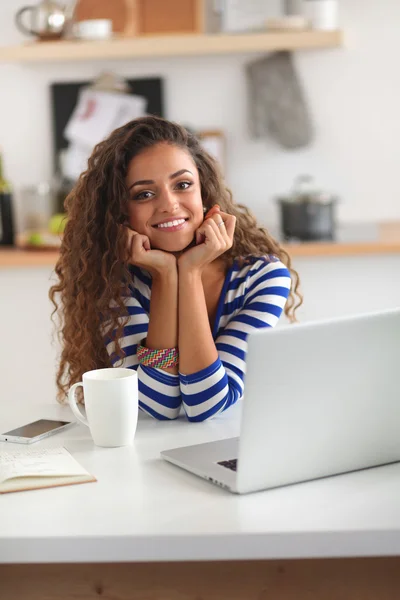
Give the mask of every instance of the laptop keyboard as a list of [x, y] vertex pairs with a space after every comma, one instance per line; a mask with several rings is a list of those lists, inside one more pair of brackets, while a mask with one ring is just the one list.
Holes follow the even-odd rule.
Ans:
[[223, 461], [216, 463], [224, 467], [236, 472], [237, 470], [237, 459], [230, 459], [232, 460]]

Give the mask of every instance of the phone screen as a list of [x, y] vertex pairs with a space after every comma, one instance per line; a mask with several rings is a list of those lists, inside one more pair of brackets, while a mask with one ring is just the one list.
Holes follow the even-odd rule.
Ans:
[[30, 438], [30, 439], [66, 425], [70, 422], [51, 420], [42, 419], [25, 425], [5, 433], [2, 435], [7, 435], [19, 437]]

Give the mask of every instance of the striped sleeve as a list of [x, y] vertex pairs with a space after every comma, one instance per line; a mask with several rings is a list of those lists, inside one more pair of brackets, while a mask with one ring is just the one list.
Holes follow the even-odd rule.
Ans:
[[181, 395], [178, 375], [168, 373], [160, 369], [139, 365], [136, 352], [139, 344], [147, 335], [149, 319], [148, 315], [137, 298], [129, 297], [125, 301], [129, 314], [129, 319], [124, 327], [120, 344], [126, 355], [122, 360], [115, 356], [115, 345], [113, 341], [107, 340], [106, 347], [113, 366], [129, 368], [138, 371], [139, 406], [141, 410], [159, 420], [169, 420], [178, 418], [181, 405]]
[[[242, 306], [239, 311], [233, 311], [233, 316], [219, 333], [215, 343], [218, 353], [218, 358], [213, 364], [201, 371], [190, 375], [179, 374], [183, 405], [189, 421], [203, 421], [220, 413], [228, 408], [243, 396], [246, 353], [247, 349], [247, 337], [250, 332], [256, 329], [275, 326], [280, 318], [290, 291], [291, 281], [289, 271], [280, 261], [269, 262], [259, 260], [249, 273]], [[225, 313], [232, 310], [228, 301], [224, 308]], [[238, 297], [231, 303], [237, 307]]]

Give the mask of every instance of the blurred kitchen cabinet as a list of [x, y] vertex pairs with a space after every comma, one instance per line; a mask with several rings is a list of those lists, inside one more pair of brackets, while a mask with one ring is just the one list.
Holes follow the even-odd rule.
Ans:
[[204, 29], [203, 0], [167, 0], [137, 0], [138, 28], [138, 34], [155, 34], [178, 33], [202, 33]]
[[203, 14], [204, 0], [111, 0], [78, 0], [75, 10], [75, 20], [80, 21], [88, 19], [111, 19], [113, 23], [113, 31], [124, 36], [130, 36], [146, 34], [189, 33], [203, 33]]

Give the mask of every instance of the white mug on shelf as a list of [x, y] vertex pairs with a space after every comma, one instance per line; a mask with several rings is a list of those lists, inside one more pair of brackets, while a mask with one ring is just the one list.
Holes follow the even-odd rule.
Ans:
[[318, 30], [336, 30], [338, 27], [338, 0], [303, 0], [303, 13], [309, 22], [312, 28]]
[[[124, 368], [106, 368], [89, 371], [83, 374], [83, 381], [76, 383], [70, 388], [68, 396], [69, 404], [75, 417], [89, 428], [95, 445], [105, 447], [115, 447], [128, 445], [132, 443], [135, 435], [138, 417], [138, 383], [136, 371]], [[78, 386], [82, 386], [87, 417], [83, 416], [77, 405], [75, 393]]]
[[73, 29], [75, 37], [84, 40], [97, 40], [108, 39], [112, 36], [113, 30], [113, 24], [111, 19], [90, 19], [76, 22], [74, 25]]

